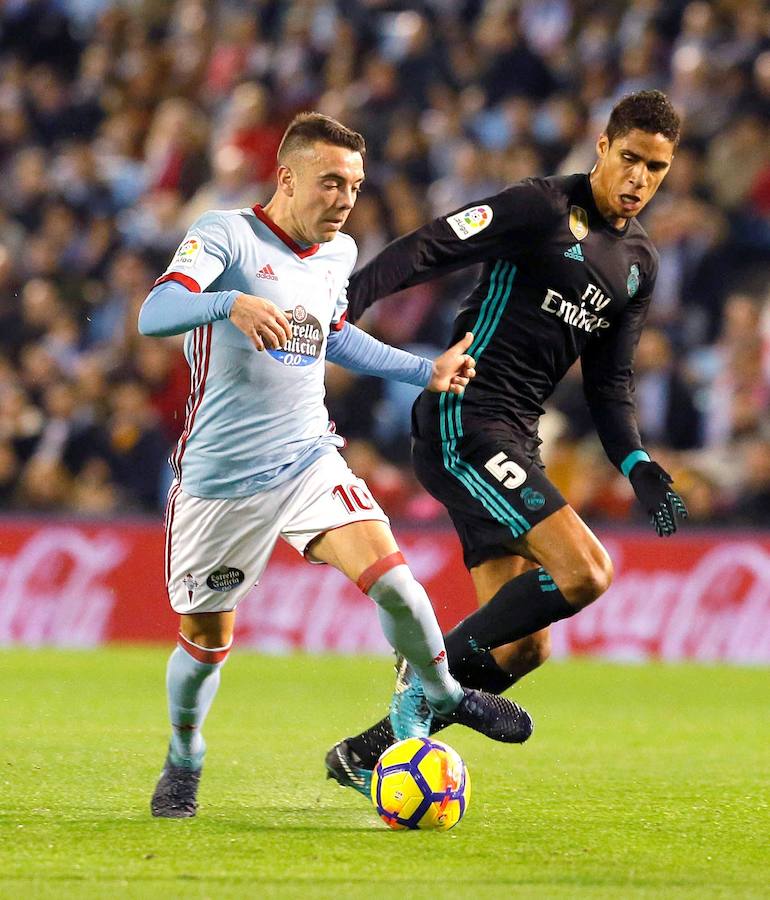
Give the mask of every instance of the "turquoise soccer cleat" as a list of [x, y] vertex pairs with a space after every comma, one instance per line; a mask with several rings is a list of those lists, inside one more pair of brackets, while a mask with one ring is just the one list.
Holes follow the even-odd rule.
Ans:
[[426, 699], [421, 680], [404, 657], [399, 656], [396, 665], [397, 678], [390, 708], [390, 721], [396, 741], [414, 737], [429, 737], [433, 715]]

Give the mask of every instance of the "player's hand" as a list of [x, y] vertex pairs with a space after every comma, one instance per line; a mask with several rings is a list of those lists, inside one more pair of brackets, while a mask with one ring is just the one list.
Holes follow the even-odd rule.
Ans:
[[230, 312], [230, 321], [248, 337], [258, 351], [283, 348], [292, 337], [292, 328], [288, 318], [275, 304], [266, 299], [251, 295], [238, 294]]
[[475, 360], [470, 356], [466, 352], [474, 340], [474, 335], [468, 331], [462, 339], [448, 349], [434, 361], [431, 379], [427, 386], [427, 390], [434, 392], [450, 392], [458, 395], [462, 394], [470, 379], [475, 377]]
[[629, 475], [630, 482], [639, 501], [650, 516], [651, 522], [659, 536], [671, 536], [677, 529], [677, 519], [686, 519], [688, 514], [683, 500], [670, 486], [672, 482], [672, 477], [655, 462], [639, 461], [634, 466]]

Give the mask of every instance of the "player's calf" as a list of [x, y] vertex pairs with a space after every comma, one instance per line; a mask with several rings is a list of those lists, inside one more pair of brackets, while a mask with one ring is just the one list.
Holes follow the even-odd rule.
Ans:
[[[421, 678], [424, 693], [432, 710], [452, 710], [462, 698], [462, 687], [450, 673], [443, 638], [433, 609], [424, 588], [414, 577], [398, 551], [381, 560], [362, 573], [356, 583], [377, 605], [383, 632], [397, 652], [407, 659]], [[410, 736], [428, 736], [430, 724], [430, 710], [423, 705], [409, 706], [403, 710], [411, 731]]]
[[491, 684], [477, 683], [463, 677], [462, 673], [455, 671], [450, 659], [450, 668], [463, 685], [489, 691], [491, 693], [502, 693], [508, 686], [541, 666], [549, 659], [551, 651], [550, 629], [544, 629], [512, 643], [499, 647], [489, 652], [496, 667], [511, 680], [506, 683], [502, 678], [498, 678], [499, 688], [493, 677], [486, 678]]

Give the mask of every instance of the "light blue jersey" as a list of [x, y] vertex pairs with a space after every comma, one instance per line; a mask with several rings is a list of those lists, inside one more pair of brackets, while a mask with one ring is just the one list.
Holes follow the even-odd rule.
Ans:
[[[344, 290], [358, 254], [354, 240], [340, 233], [332, 241], [303, 248], [270, 221], [259, 206], [252, 209], [206, 212], [190, 229], [167, 270], [156, 284], [174, 280], [192, 291], [218, 292], [218, 303], [206, 304], [215, 311], [207, 316], [192, 312], [183, 348], [192, 372], [184, 429], [170, 463], [185, 492], [198, 497], [227, 498], [248, 496], [286, 481], [323, 453], [343, 445], [343, 439], [335, 433], [324, 404], [324, 361], [329, 330], [342, 327], [347, 304]], [[293, 336], [284, 349], [257, 352], [245, 335], [228, 320], [229, 313], [237, 292], [265, 297], [290, 314]]]

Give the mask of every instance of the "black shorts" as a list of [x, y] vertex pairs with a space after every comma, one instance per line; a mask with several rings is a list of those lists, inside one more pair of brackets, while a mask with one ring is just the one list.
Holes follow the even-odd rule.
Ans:
[[488, 560], [517, 553], [516, 542], [534, 526], [564, 506], [567, 502], [546, 476], [541, 465], [523, 452], [512, 438], [485, 433], [478, 433], [455, 441], [431, 442], [414, 439], [412, 445], [413, 465], [418, 478], [427, 491], [447, 508], [462, 545], [465, 565], [470, 569]]

